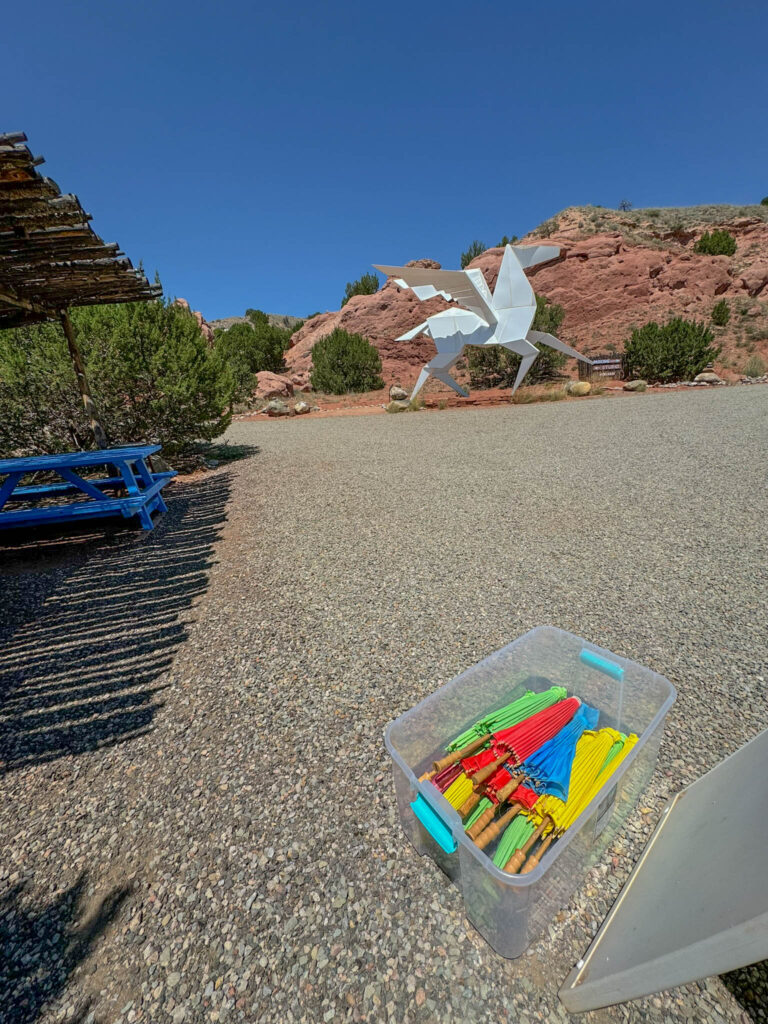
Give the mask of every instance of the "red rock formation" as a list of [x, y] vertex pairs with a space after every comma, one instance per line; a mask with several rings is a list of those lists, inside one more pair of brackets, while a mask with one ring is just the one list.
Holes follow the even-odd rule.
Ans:
[[[396, 338], [426, 319], [430, 315], [447, 307], [448, 303], [438, 297], [421, 303], [411, 290], [400, 289], [392, 280], [388, 280], [379, 292], [372, 295], [355, 296], [339, 311], [322, 314], [312, 318], [292, 337], [293, 344], [286, 354], [286, 360], [291, 372], [308, 371], [311, 365], [311, 350], [313, 345], [337, 327], [365, 336], [379, 349], [385, 378], [389, 383], [402, 380], [410, 384], [422, 365], [434, 356], [434, 346], [430, 338], [423, 335], [409, 342], [396, 342]], [[441, 264], [431, 260], [421, 259], [408, 264], [439, 269]]]
[[256, 374], [257, 386], [254, 392], [254, 396], [258, 398], [289, 397], [294, 394], [294, 385], [288, 377], [268, 371], [261, 371]]
[[[688, 230], [646, 231], [639, 240], [629, 221], [625, 231], [604, 231], [590, 236], [581, 228], [583, 212], [575, 208], [558, 216], [559, 227], [550, 238], [527, 236], [520, 244], [553, 243], [562, 247], [565, 257], [556, 263], [534, 268], [528, 273], [535, 291], [564, 306], [566, 314], [560, 333], [561, 337], [588, 355], [611, 350], [621, 351], [632, 329], [650, 320], [665, 321], [669, 316], [680, 315], [710, 322], [712, 307], [720, 298], [728, 299], [733, 309], [729, 326], [716, 331], [717, 342], [723, 345], [722, 367], [746, 358], [747, 337], [757, 339], [757, 350], [768, 350], [768, 223], [758, 217], [741, 217], [719, 225], [710, 223]], [[411, 291], [401, 290], [390, 279], [376, 295], [356, 296], [339, 311], [316, 316], [294, 335], [294, 344], [285, 357], [292, 373], [310, 368], [312, 344], [338, 326], [369, 338], [381, 352], [385, 382], [411, 386], [423, 364], [435, 354], [431, 340], [423, 335], [411, 342], [396, 342], [397, 337], [447, 305], [440, 297], [419, 303]], [[692, 249], [702, 231], [723, 225], [738, 241], [734, 257], [698, 255]], [[503, 250], [493, 247], [471, 262], [470, 266], [481, 268], [491, 289], [495, 284]], [[439, 267], [433, 260], [417, 260], [412, 265]], [[747, 316], [752, 327], [749, 336], [743, 332]]]
[[191, 310], [188, 301], [183, 298], [178, 298], [174, 300], [174, 304], [190, 311], [196, 320], [203, 336], [209, 344], [212, 344], [214, 339], [214, 333], [213, 329], [204, 318], [201, 312]]

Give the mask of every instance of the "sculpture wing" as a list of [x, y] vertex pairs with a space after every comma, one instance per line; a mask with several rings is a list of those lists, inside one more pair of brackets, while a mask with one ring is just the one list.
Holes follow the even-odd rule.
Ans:
[[376, 269], [388, 276], [394, 276], [403, 287], [410, 287], [421, 300], [440, 294], [448, 300], [452, 299], [478, 315], [488, 326], [493, 326], [498, 322], [493, 307], [493, 300], [481, 271], [476, 268], [461, 271], [439, 270], [420, 267], [396, 267], [375, 265]]

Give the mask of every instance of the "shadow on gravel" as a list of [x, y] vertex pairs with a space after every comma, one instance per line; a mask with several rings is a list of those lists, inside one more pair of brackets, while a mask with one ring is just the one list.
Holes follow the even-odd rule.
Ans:
[[158, 706], [159, 678], [171, 664], [177, 646], [185, 639], [187, 627], [180, 617], [206, 589], [215, 544], [223, 525], [230, 486], [227, 472], [192, 483], [179, 485], [167, 492], [169, 510], [151, 533], [125, 531], [105, 538], [103, 534], [75, 544], [68, 553], [41, 554], [39, 547], [17, 550], [10, 565], [4, 565], [4, 593], [0, 613], [0, 775], [29, 764], [42, 763], [131, 739], [148, 731]]
[[768, 959], [743, 968], [738, 969], [720, 976], [721, 980], [751, 1019], [756, 1020], [764, 1020], [766, 1016], [765, 1010], [768, 1003]]
[[[23, 883], [13, 887], [0, 900], [0, 1019], [5, 1024], [33, 1024], [46, 1003], [60, 995], [75, 968], [85, 959], [94, 943], [117, 913], [130, 891], [130, 885], [116, 886], [100, 899], [90, 901], [86, 895], [87, 879], [82, 875], [75, 884], [60, 893], [46, 906], [33, 906], [25, 899]], [[66, 1021], [80, 1024], [89, 1012], [89, 1001], [85, 1000]]]

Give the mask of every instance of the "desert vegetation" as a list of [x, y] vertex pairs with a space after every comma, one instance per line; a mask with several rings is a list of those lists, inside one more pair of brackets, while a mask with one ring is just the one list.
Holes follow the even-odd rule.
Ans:
[[[111, 445], [158, 441], [170, 455], [186, 450], [195, 442], [217, 438], [228, 425], [233, 376], [209, 347], [192, 313], [167, 301], [75, 308], [71, 312], [92, 394]], [[53, 322], [0, 331], [0, 451], [4, 456], [53, 453], [89, 446], [92, 440], [61, 326]]]
[[757, 354], [752, 354], [744, 366], [743, 371], [744, 375], [750, 377], [760, 377], [767, 373], [767, 369], [764, 360]]
[[488, 247], [481, 241], [476, 239], [471, 242], [467, 249], [461, 255], [460, 265], [462, 269], [466, 268], [472, 260], [486, 251]]
[[726, 326], [730, 319], [730, 308], [727, 300], [722, 299], [717, 302], [713, 308], [711, 316], [712, 322], [717, 326]]
[[357, 295], [364, 295], [375, 294], [379, 288], [379, 281], [378, 276], [374, 273], [365, 273], [357, 280], [353, 282], [347, 282], [345, 289], [345, 294], [341, 304], [342, 308], [353, 297]]
[[359, 334], [351, 334], [337, 327], [328, 335], [317, 342], [312, 349], [312, 368], [310, 380], [314, 390], [335, 395], [375, 390], [385, 386], [381, 376], [382, 364], [378, 350], [368, 339]]
[[282, 372], [285, 368], [284, 353], [289, 346], [291, 335], [302, 326], [303, 322], [299, 321], [291, 327], [282, 327], [272, 324], [266, 314], [260, 310], [248, 309], [246, 315], [248, 322], [235, 324], [227, 330], [218, 330], [215, 334], [213, 356], [222, 379], [226, 382], [230, 408], [248, 397], [255, 387], [255, 375], [262, 371]]
[[716, 229], [711, 232], [704, 232], [694, 245], [694, 251], [699, 254], [733, 256], [736, 250], [736, 242], [734, 237], [727, 231], [723, 229]]
[[714, 344], [714, 335], [704, 324], [675, 316], [662, 326], [652, 321], [634, 330], [625, 346], [624, 361], [625, 375], [630, 378], [640, 378], [654, 382], [669, 382], [692, 379], [717, 357], [721, 349]]

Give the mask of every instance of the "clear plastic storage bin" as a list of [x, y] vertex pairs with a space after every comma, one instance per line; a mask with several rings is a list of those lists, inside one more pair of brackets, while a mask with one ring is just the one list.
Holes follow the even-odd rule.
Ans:
[[[559, 629], [539, 626], [457, 677], [386, 727], [385, 742], [392, 759], [396, 793], [403, 830], [420, 854], [429, 854], [463, 893], [467, 917], [496, 951], [507, 958], [521, 956], [532, 940], [541, 935], [624, 824], [655, 769], [666, 716], [675, 699], [676, 691], [666, 678]], [[460, 816], [430, 782], [417, 780], [444, 753], [446, 745], [485, 714], [522, 696], [526, 690], [541, 691], [558, 684], [600, 710], [599, 725], [637, 734], [639, 741], [569, 830], [548, 849], [538, 866], [526, 875], [506, 875], [465, 835]]]

